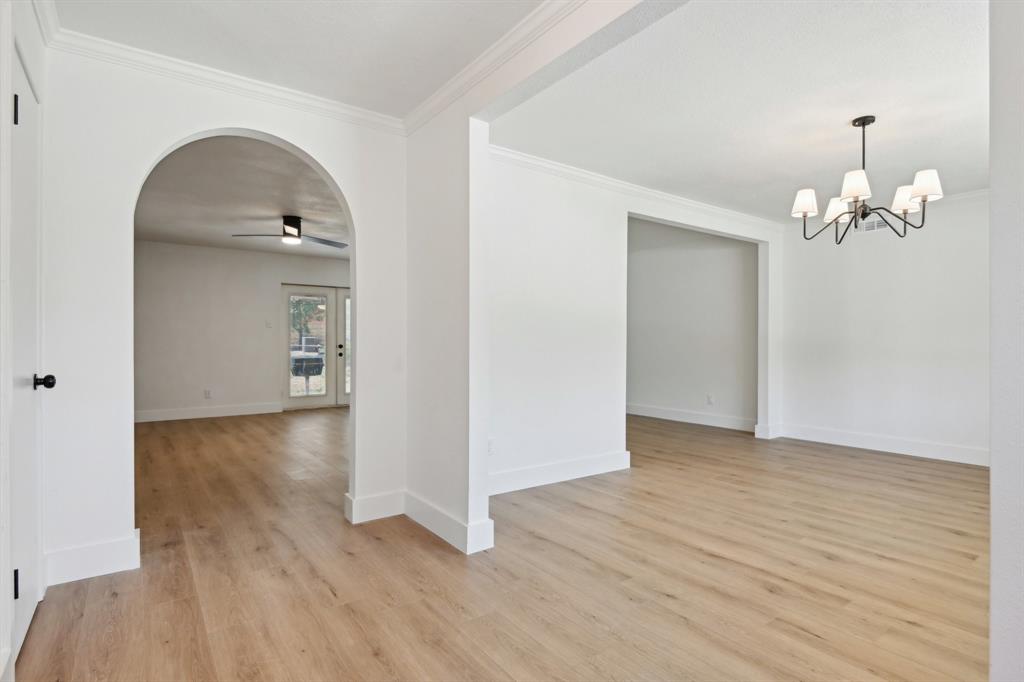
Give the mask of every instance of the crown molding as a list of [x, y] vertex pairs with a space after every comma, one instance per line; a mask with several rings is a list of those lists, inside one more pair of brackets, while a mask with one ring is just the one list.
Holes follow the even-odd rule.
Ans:
[[54, 0], [32, 0], [39, 29], [47, 46], [54, 49], [205, 86], [399, 135], [407, 135], [426, 123], [584, 4], [588, 0], [546, 0], [491, 46], [409, 113], [404, 120], [289, 88], [272, 84], [62, 28]]
[[405, 136], [405, 127], [401, 119], [341, 103], [337, 101], [140, 49], [81, 33], [60, 28], [55, 6], [53, 0], [33, 0], [37, 20], [47, 46], [54, 49], [207, 87], [393, 134]]
[[785, 225], [760, 217], [635, 184], [569, 165], [491, 144], [490, 149], [492, 157], [499, 161], [535, 170], [600, 188], [648, 200], [653, 200], [729, 218], [745, 225], [759, 227], [774, 231], [782, 231]]
[[584, 4], [587, 0], [546, 0], [440, 88], [406, 115], [405, 124], [407, 134], [413, 133], [495, 71]]
[[989, 188], [985, 187], [977, 189], [965, 191], [946, 195], [942, 198], [947, 201], [952, 200], [967, 200], [983, 198], [988, 198], [990, 193]]

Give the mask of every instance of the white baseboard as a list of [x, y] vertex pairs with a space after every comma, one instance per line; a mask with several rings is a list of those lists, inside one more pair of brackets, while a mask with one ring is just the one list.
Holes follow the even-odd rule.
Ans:
[[774, 424], [761, 424], [759, 423], [755, 425], [754, 430], [755, 437], [761, 439], [772, 439], [780, 437], [783, 435], [781, 426]]
[[410, 491], [406, 491], [405, 508], [405, 515], [426, 528], [466, 554], [470, 554], [493, 547], [493, 521], [488, 519], [467, 524]]
[[796, 439], [846, 446], [932, 459], [984, 466], [989, 466], [989, 452], [987, 448], [933, 442], [886, 435], [798, 425], [785, 425], [781, 427], [783, 436]]
[[67, 548], [47, 552], [45, 556], [47, 576], [47, 584], [51, 586], [86, 578], [133, 569], [140, 568], [140, 540], [139, 529], [135, 529], [129, 537], [88, 545]]
[[738, 416], [707, 412], [636, 404], [627, 404], [626, 410], [628, 414], [658, 418], [676, 421], [751, 432], [755, 432], [755, 419]]
[[269, 403], [259, 403], [224, 405], [194, 407], [148, 410], [136, 410], [135, 415], [135, 423], [219, 417], [248, 415], [281, 412], [283, 407], [279, 401]]
[[374, 520], [403, 514], [405, 510], [405, 498], [406, 494], [404, 490], [398, 490], [389, 492], [355, 498], [346, 492], [345, 499], [345, 516], [352, 524], [358, 524]]
[[489, 475], [489, 490], [491, 495], [504, 493], [625, 469], [630, 467], [630, 451], [618, 451], [540, 465], [494, 472]]
[[355, 498], [346, 493], [345, 502], [345, 516], [353, 525], [403, 514], [460, 550], [468, 554], [488, 549], [493, 547], [493, 522], [489, 519], [468, 524], [462, 522], [453, 516], [415, 494], [408, 491], [402, 490]]

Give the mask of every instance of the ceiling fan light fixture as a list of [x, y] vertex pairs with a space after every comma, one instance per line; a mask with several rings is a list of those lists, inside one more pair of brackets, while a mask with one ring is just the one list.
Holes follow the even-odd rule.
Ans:
[[[303, 243], [302, 229], [301, 224], [302, 220], [300, 216], [286, 215], [282, 217], [282, 228], [280, 234], [233, 234], [234, 237], [280, 238], [285, 245], [298, 245]], [[305, 241], [318, 245], [339, 249], [344, 249], [348, 247], [346, 243], [312, 235], [306, 235]]]
[[301, 216], [286, 215], [282, 217], [282, 243], [289, 245], [297, 245], [301, 244]]

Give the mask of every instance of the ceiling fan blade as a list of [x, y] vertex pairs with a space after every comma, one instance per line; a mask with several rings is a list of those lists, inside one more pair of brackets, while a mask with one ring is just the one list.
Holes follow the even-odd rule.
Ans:
[[303, 234], [301, 239], [307, 240], [330, 247], [342, 249], [347, 247], [348, 244], [312, 236], [307, 234]]
[[230, 235], [233, 237], [274, 237], [281, 238], [282, 235], [279, 233], [277, 234], [236, 234]]

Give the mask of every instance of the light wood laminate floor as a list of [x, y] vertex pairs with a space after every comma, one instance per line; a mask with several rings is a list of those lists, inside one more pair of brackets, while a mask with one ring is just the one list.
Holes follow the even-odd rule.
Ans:
[[491, 501], [497, 547], [467, 558], [402, 516], [354, 527], [343, 521], [348, 412], [331, 410], [136, 425], [137, 520], [142, 536], [143, 569], [51, 587], [33, 622], [16, 670], [18, 680], [443, 680], [482, 679], [557, 680], [983, 680], [987, 665], [988, 486], [986, 469], [789, 440], [756, 441], [749, 434], [642, 418], [627, 421], [633, 469], [500, 496]]

